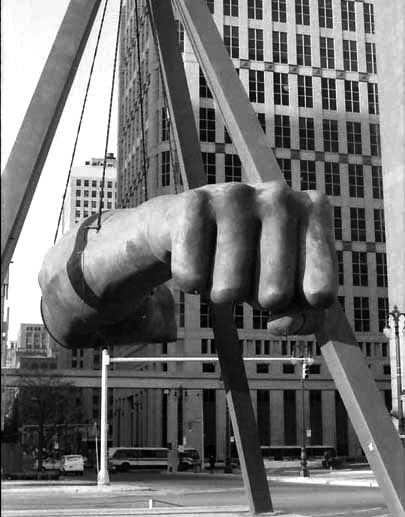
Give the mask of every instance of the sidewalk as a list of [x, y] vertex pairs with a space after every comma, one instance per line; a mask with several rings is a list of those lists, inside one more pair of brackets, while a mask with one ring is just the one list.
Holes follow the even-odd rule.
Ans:
[[[267, 478], [269, 482], [340, 486], [373, 487], [378, 488], [378, 484], [372, 471], [367, 468], [351, 468], [336, 470], [329, 470], [309, 467], [310, 477], [306, 478], [300, 476], [299, 468], [295, 465], [287, 467], [276, 466], [272, 468], [266, 468]], [[100, 491], [110, 491], [117, 492], [124, 491], [149, 492], [166, 491], [167, 489], [148, 483], [137, 481], [117, 482], [112, 475], [110, 478], [111, 484], [104, 486], [98, 486], [95, 480], [77, 478], [73, 479], [49, 480], [22, 480], [2, 481], [2, 490], [19, 490], [23, 491], [31, 488], [51, 490], [61, 490], [65, 492]], [[213, 474], [207, 471], [196, 474], [191, 472], [183, 472], [174, 474], [177, 478], [198, 479], [204, 478], [217, 479], [228, 479], [232, 477], [241, 478], [241, 471], [235, 468], [232, 474], [226, 474], [221, 470], [217, 468]], [[212, 487], [206, 490], [212, 491]], [[189, 485], [186, 490], [190, 491]]]

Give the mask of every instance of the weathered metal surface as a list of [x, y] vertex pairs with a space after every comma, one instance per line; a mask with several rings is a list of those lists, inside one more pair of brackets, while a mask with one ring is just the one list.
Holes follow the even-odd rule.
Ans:
[[54, 135], [92, 26], [101, 0], [71, 0], [41, 75], [1, 178], [1, 215], [1, 283], [3, 281], [13, 254]]
[[253, 514], [258, 514], [272, 511], [272, 503], [262, 457], [257, 427], [253, 410], [250, 392], [241, 350], [238, 340], [238, 335], [233, 318], [233, 308], [230, 304], [218, 305], [211, 304], [211, 313], [215, 338], [217, 345], [217, 350], [225, 392], [235, 436], [244, 484], [249, 501], [250, 508]]

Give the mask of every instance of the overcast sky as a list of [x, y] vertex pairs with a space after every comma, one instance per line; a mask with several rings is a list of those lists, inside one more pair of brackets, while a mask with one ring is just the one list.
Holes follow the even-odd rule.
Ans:
[[[40, 293], [37, 278], [45, 253], [52, 245], [75, 138], [101, 14], [100, 10], [55, 136], [10, 267], [9, 299], [10, 317], [9, 340], [16, 339], [20, 324], [41, 322], [39, 307]], [[20, 126], [68, 4], [68, 0], [1, 0], [2, 11], [1, 100], [2, 119], [1, 144], [1, 170], [3, 171]], [[109, 2], [104, 30], [93, 75], [92, 83], [74, 164], [83, 166], [86, 159], [103, 156], [104, 151], [119, 1]], [[108, 151], [116, 153], [117, 110], [116, 95]]]

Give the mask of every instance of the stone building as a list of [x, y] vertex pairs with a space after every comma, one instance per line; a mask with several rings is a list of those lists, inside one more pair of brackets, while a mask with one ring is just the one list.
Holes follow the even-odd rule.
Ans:
[[[208, 0], [207, 4], [259, 119], [288, 184], [298, 190], [317, 189], [327, 194], [333, 206], [334, 226], [339, 267], [339, 298], [388, 408], [391, 404], [389, 351], [387, 340], [382, 333], [388, 310], [382, 171], [380, 153], [378, 90], [373, 2], [340, 0]], [[222, 457], [224, 449], [226, 414], [224, 392], [215, 389], [181, 390], [182, 376], [216, 380], [221, 375], [215, 361], [215, 345], [209, 323], [207, 302], [198, 295], [185, 295], [173, 286], [176, 299], [179, 335], [176, 343], [149, 346], [148, 353], [165, 354], [204, 355], [206, 361], [199, 363], [156, 366], [144, 364], [145, 368], [163, 368], [178, 373], [179, 390], [122, 393], [122, 431], [114, 423], [114, 442], [129, 445], [139, 443], [153, 445], [186, 443]], [[138, 1], [138, 14], [133, 0], [124, 3], [121, 31], [119, 95], [118, 207], [133, 207], [153, 196], [181, 192], [182, 188], [159, 66], [144, 1]], [[300, 368], [288, 360], [301, 338], [273, 339], [266, 330], [267, 313], [245, 305], [235, 306], [235, 318], [245, 356], [286, 358], [273, 363], [250, 362], [247, 366], [248, 380], [260, 380], [262, 387], [251, 391], [262, 445], [300, 445], [301, 425]], [[245, 173], [180, 21], [177, 21], [179, 48], [182, 54], [208, 183], [236, 181], [245, 181]], [[310, 444], [335, 446], [339, 454], [361, 455], [361, 449], [314, 337], [305, 341], [307, 351], [316, 359], [305, 387], [305, 427], [311, 430]], [[140, 62], [137, 56], [137, 40], [140, 46]], [[143, 432], [134, 429], [134, 420]]]

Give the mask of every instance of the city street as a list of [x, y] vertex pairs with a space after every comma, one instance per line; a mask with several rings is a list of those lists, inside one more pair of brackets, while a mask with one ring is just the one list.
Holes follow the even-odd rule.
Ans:
[[[243, 490], [241, 476], [237, 474], [226, 476], [222, 474], [170, 474], [140, 471], [128, 473], [112, 474], [110, 487], [99, 489], [93, 485], [83, 486], [84, 481], [69, 479], [65, 485], [20, 486], [7, 483], [2, 492], [2, 516], [7, 517], [91, 515], [111, 515], [111, 510], [115, 510], [114, 516], [129, 515], [137, 509], [137, 515], [143, 507], [147, 516], [149, 500], [153, 498], [153, 507], [171, 508], [174, 512], [176, 507], [190, 507], [229, 506], [247, 507], [248, 502]], [[378, 517], [389, 516], [379, 489], [347, 486], [321, 486], [271, 482], [271, 494], [275, 510], [300, 515], [318, 517]]]

